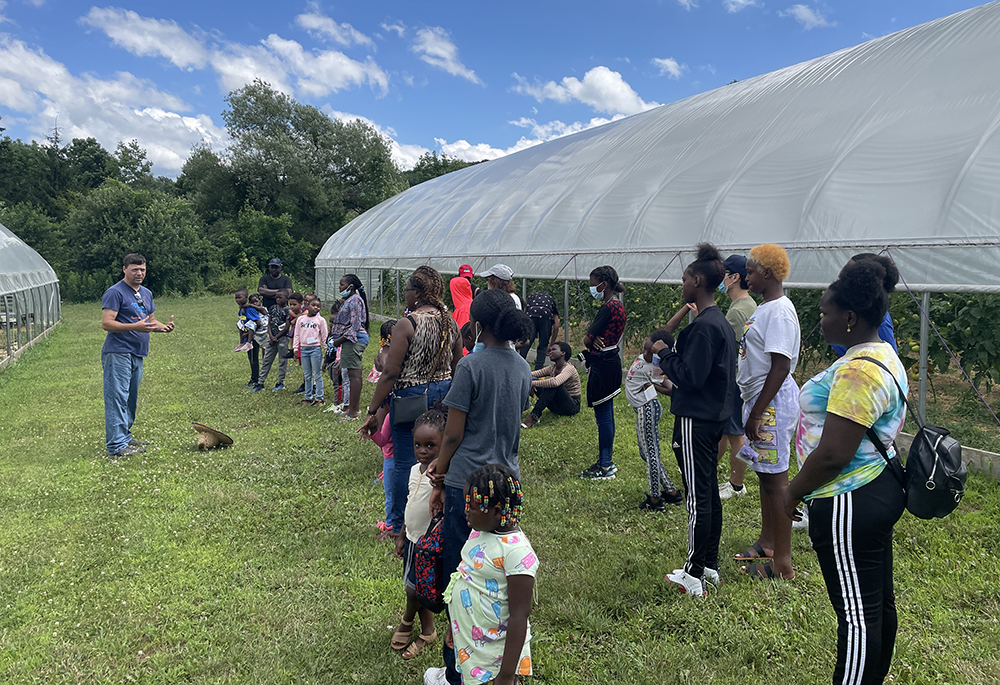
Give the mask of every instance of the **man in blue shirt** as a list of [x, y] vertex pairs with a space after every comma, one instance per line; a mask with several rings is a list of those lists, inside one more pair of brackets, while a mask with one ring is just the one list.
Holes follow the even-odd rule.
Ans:
[[138, 390], [142, 376], [143, 360], [148, 354], [150, 332], [171, 332], [174, 328], [173, 315], [165, 325], [154, 318], [155, 309], [151, 292], [142, 285], [146, 272], [146, 260], [141, 254], [129, 254], [123, 259], [124, 278], [106, 290], [102, 298], [102, 328], [108, 332], [101, 353], [103, 371], [106, 441], [108, 456], [122, 457], [145, 452], [142, 446], [149, 443], [131, 437], [131, 428], [135, 420]]

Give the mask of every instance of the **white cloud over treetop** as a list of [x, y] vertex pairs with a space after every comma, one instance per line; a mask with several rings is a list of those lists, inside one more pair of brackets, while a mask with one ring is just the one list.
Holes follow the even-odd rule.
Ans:
[[787, 10], [778, 12], [779, 17], [791, 17], [800, 23], [805, 30], [809, 30], [819, 27], [829, 27], [836, 26], [836, 22], [831, 22], [821, 13], [804, 4], [797, 4], [789, 7]]
[[452, 75], [461, 77], [478, 84], [482, 84], [482, 82], [473, 70], [465, 66], [459, 58], [457, 46], [452, 42], [449, 33], [441, 27], [431, 27], [418, 30], [411, 50], [418, 55], [421, 60]]
[[550, 81], [542, 83], [537, 80], [533, 83], [518, 74], [513, 74], [517, 84], [512, 88], [514, 92], [532, 96], [539, 102], [549, 99], [562, 103], [568, 103], [575, 100], [591, 107], [596, 111], [612, 114], [632, 114], [647, 110], [660, 105], [655, 102], [645, 102], [622, 77], [620, 73], [603, 66], [597, 66], [586, 72], [582, 80], [572, 77], [564, 77], [561, 82]]
[[113, 79], [101, 79], [91, 75], [75, 76], [61, 63], [53, 59], [40, 49], [31, 49], [22, 41], [0, 34], [0, 98], [9, 106], [33, 115], [28, 126], [38, 139], [50, 135], [53, 125], [58, 125], [62, 139], [94, 137], [109, 150], [113, 150], [119, 141], [135, 138], [147, 149], [149, 158], [154, 164], [154, 173], [169, 173], [179, 171], [192, 145], [203, 140], [218, 147], [224, 145], [227, 139], [225, 131], [217, 126], [205, 115], [188, 116], [180, 113], [189, 110], [189, 106], [176, 96], [159, 90], [151, 83], [128, 72], [118, 72]]

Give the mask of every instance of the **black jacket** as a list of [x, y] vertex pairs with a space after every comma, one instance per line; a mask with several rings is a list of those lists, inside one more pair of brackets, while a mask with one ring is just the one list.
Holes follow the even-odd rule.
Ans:
[[710, 421], [722, 421], [731, 416], [735, 389], [734, 376], [736, 365], [736, 343], [733, 329], [717, 305], [704, 310], [677, 336], [676, 352], [662, 351], [660, 369], [676, 385], [671, 395], [670, 411], [674, 415]]

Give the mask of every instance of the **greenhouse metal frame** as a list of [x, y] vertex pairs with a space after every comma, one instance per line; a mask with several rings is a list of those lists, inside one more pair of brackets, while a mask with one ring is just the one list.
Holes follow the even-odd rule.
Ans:
[[46, 335], [61, 319], [61, 305], [58, 279], [53, 269], [42, 257], [5, 227], [0, 224], [0, 369], [14, 361], [20, 354]]

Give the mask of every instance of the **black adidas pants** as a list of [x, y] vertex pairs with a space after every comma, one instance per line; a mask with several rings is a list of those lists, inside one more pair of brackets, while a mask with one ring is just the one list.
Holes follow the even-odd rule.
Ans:
[[722, 526], [722, 507], [718, 489], [716, 472], [718, 444], [722, 436], [725, 421], [712, 422], [686, 417], [674, 416], [673, 446], [683, 482], [689, 519], [688, 538], [688, 550], [684, 570], [697, 578], [701, 578], [706, 567], [718, 570], [718, 555]]
[[813, 548], [817, 554], [829, 596], [838, 619], [837, 660], [833, 677], [833, 684], [862, 685], [882, 683], [889, 670], [897, 629], [897, 617], [894, 599], [892, 539], [893, 527], [904, 511], [905, 498], [898, 480], [888, 468], [873, 481], [855, 490], [833, 497], [813, 499], [809, 504], [809, 532]]

